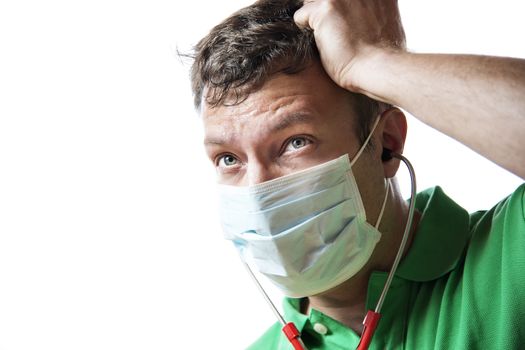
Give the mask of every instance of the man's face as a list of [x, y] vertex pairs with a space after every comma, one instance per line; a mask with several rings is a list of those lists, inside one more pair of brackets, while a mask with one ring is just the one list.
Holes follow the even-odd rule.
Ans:
[[247, 99], [238, 105], [211, 107], [203, 104], [202, 114], [205, 131], [205, 146], [208, 156], [216, 167], [219, 183], [238, 186], [253, 185], [292, 173], [336, 158], [347, 153], [353, 157], [361, 145], [358, 140], [356, 130], [356, 119], [348, 93], [333, 83], [317, 63], [299, 73], [291, 75], [279, 74], [270, 80], [259, 90], [249, 95]]

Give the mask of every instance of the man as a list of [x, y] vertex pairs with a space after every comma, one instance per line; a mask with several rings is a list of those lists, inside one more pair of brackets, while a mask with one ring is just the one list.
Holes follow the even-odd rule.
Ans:
[[[419, 194], [415, 200], [417, 210], [411, 223], [409, 205], [402, 199], [394, 179], [406, 137], [406, 119], [397, 106], [402, 107], [424, 122], [454, 138], [517, 175], [525, 179], [525, 62], [518, 59], [474, 56], [413, 54], [405, 51], [403, 31], [396, 0], [339, 0], [293, 1], [264, 0], [239, 11], [217, 26], [197, 45], [191, 79], [196, 103], [204, 122], [206, 151], [217, 169], [221, 198], [221, 215], [225, 232], [238, 248], [244, 260], [272, 280], [289, 297], [284, 300], [285, 320], [295, 322], [307, 349], [352, 349], [358, 345], [366, 312], [375, 307], [400, 248], [403, 257], [383, 305], [381, 320], [370, 345], [370, 349], [517, 349], [525, 343], [525, 205], [524, 185], [489, 211], [469, 215], [438, 188]], [[292, 349], [276, 323], [250, 349]], [[401, 245], [406, 227], [411, 227], [405, 248]]]

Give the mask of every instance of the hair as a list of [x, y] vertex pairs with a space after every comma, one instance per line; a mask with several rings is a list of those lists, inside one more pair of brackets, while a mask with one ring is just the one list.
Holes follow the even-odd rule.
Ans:
[[[320, 60], [312, 30], [299, 28], [293, 20], [293, 14], [302, 6], [303, 0], [260, 0], [238, 11], [216, 26], [195, 46], [193, 54], [189, 55], [193, 60], [190, 74], [195, 108], [199, 110], [203, 102], [213, 107], [220, 105], [233, 105], [241, 103], [253, 92], [259, 88], [269, 79], [278, 73], [291, 74], [297, 73], [306, 68], [311, 64]], [[377, 115], [389, 106], [361, 94], [349, 92], [349, 98], [355, 99], [353, 104], [358, 120], [358, 136], [363, 143], [370, 131], [370, 124]]]

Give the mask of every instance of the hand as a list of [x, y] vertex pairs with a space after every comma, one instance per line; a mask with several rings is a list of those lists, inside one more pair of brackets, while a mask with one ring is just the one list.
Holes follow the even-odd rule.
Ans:
[[305, 0], [303, 7], [298, 10], [293, 17], [299, 27], [308, 27], [312, 29], [324, 68], [333, 81], [342, 87], [355, 92], [364, 92], [362, 86], [366, 85], [362, 80], [368, 77], [364, 74], [360, 74], [360, 65], [364, 63], [379, 50], [399, 50], [405, 48], [405, 37], [396, 0]]

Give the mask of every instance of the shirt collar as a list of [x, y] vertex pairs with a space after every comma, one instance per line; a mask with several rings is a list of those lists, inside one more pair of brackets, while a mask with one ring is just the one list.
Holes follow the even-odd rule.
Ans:
[[469, 238], [469, 214], [445, 194], [439, 186], [419, 193], [416, 197], [416, 207], [422, 214], [414, 239], [408, 252], [399, 265], [396, 275], [405, 279], [422, 282], [436, 279], [448, 273], [456, 267]]
[[293, 322], [297, 329], [301, 332], [310, 318], [308, 316], [300, 312], [300, 308], [301, 298], [295, 298], [285, 297], [283, 301], [283, 309], [285, 317], [287, 322]]

